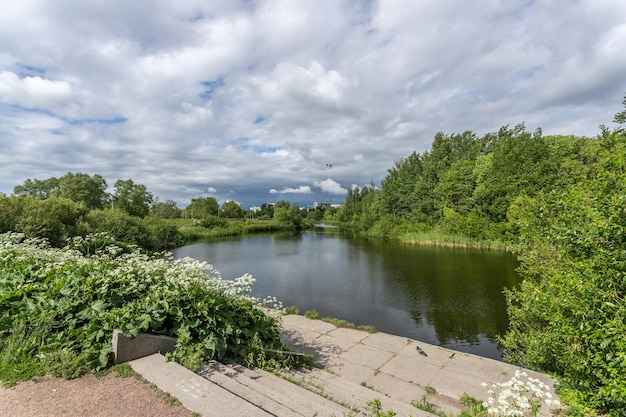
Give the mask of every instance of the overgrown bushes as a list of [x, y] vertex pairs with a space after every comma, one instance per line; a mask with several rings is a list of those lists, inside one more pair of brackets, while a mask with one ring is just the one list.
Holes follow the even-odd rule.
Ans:
[[109, 365], [112, 356], [111, 333], [118, 327], [130, 338], [142, 331], [178, 337], [177, 351], [171, 357], [193, 366], [209, 358], [261, 366], [282, 363], [288, 360], [280, 356], [269, 358], [265, 349], [282, 350], [277, 320], [265, 314], [256, 307], [261, 301], [248, 296], [254, 278], [247, 275], [232, 281], [221, 279], [220, 274], [211, 265], [189, 259], [173, 260], [168, 256], [150, 256], [137, 252], [125, 253], [115, 245], [100, 245], [99, 252], [86, 255], [77, 249], [94, 248], [89, 239], [75, 238], [73, 248], [55, 249], [43, 241], [25, 239], [23, 234], [11, 233], [0, 235], [0, 366], [0, 379], [10, 383], [39, 373], [50, 372], [53, 366], [63, 363], [62, 370], [68, 376], [79, 374], [82, 369], [98, 370]]
[[613, 132], [603, 131], [601, 142], [603, 147], [602, 158], [591, 180], [573, 186], [564, 192], [546, 193], [536, 198], [526, 198], [518, 204], [512, 219], [519, 229], [525, 248], [521, 255], [523, 283], [520, 289], [508, 292], [510, 320], [510, 329], [503, 340], [509, 360], [527, 367], [553, 373], [563, 382], [563, 397], [579, 403], [571, 406], [578, 408], [594, 408], [611, 416], [626, 416], [626, 300], [626, 131], [619, 129]]

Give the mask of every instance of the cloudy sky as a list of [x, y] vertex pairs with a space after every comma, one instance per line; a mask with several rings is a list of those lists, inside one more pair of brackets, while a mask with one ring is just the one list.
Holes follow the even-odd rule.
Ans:
[[205, 196], [241, 201], [244, 207], [284, 199], [302, 206], [317, 201], [343, 202], [347, 188], [380, 182], [398, 158], [429, 149], [436, 132], [455, 133], [471, 130], [480, 135], [523, 122], [530, 131], [540, 126], [545, 134], [597, 135], [600, 123], [610, 126], [626, 92], [626, 3], [622, 0], [371, 0], [22, 0], [3, 3], [0, 19], [0, 192], [10, 195], [14, 187], [29, 178], [44, 179], [72, 172], [99, 173], [111, 187], [117, 179], [134, 179], [162, 200], [175, 200], [182, 208], [194, 197]]

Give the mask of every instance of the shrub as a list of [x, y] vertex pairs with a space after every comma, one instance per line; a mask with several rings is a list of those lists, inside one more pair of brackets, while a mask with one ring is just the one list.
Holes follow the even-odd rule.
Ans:
[[230, 225], [229, 224], [227, 220], [223, 218], [218, 218], [217, 216], [211, 215], [207, 215], [207, 216], [203, 218], [200, 222], [201, 226], [206, 228], [208, 229], [220, 227], [222, 228], [226, 228]]
[[92, 233], [105, 232], [117, 241], [124, 242], [140, 246], [146, 248], [150, 246], [150, 235], [141, 218], [133, 216], [118, 208], [111, 210], [92, 210], [86, 217], [86, 233]]

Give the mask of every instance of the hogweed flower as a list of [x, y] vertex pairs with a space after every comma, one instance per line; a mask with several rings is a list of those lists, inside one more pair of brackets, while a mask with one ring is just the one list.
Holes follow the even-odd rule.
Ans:
[[[503, 417], [516, 416], [525, 417], [523, 416], [536, 417], [543, 403], [549, 406], [559, 406], [560, 402], [552, 397], [549, 387], [537, 378], [529, 377], [527, 373], [522, 371], [516, 370], [515, 375], [507, 382], [492, 384], [487, 393], [490, 397], [483, 405], [486, 408], [489, 415]], [[482, 387], [488, 387], [488, 384], [482, 383]]]

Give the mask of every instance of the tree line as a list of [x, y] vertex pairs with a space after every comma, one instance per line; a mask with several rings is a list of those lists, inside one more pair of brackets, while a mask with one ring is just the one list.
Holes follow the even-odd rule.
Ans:
[[[11, 196], [0, 193], [0, 234], [11, 231], [24, 233], [28, 237], [46, 238], [52, 246], [61, 247], [65, 245], [68, 238], [103, 232], [120, 242], [136, 245], [149, 250], [159, 250], [174, 247], [187, 241], [204, 236], [206, 232], [218, 230], [223, 234], [240, 234], [244, 229], [235, 226], [228, 219], [247, 219], [253, 214], [244, 210], [237, 202], [230, 200], [219, 206], [217, 198], [211, 197], [192, 198], [190, 204], [182, 210], [173, 200], [161, 201], [148, 191], [145, 185], [136, 183], [131, 179], [120, 179], [115, 182], [112, 193], [107, 192], [108, 186], [106, 180], [99, 174], [69, 173], [59, 178], [53, 177], [46, 179], [26, 179], [23, 184], [15, 186]], [[271, 224], [257, 225], [257, 230], [296, 229], [304, 228], [304, 218], [298, 206], [282, 200], [274, 204], [265, 204], [255, 216], [264, 220], [272, 220]], [[177, 219], [187, 219], [190, 221], [181, 224]], [[252, 226], [245, 230], [256, 231]]]
[[559, 192], [579, 182], [588, 180], [598, 161], [601, 143], [598, 138], [570, 136], [544, 136], [540, 129], [530, 132], [521, 124], [514, 127], [504, 126], [498, 131], [480, 137], [469, 131], [458, 134], [437, 133], [430, 150], [421, 153], [414, 153], [397, 161], [378, 187], [371, 185], [349, 190], [345, 202], [335, 216], [338, 220], [350, 223], [366, 234], [382, 237], [409, 240], [412, 235], [427, 232], [460, 236], [475, 240], [516, 241], [520, 233], [514, 221], [515, 210], [528, 198], [533, 198], [544, 192]]

